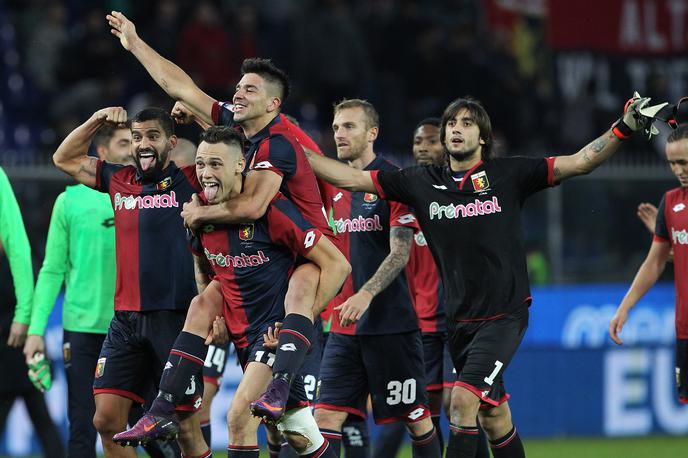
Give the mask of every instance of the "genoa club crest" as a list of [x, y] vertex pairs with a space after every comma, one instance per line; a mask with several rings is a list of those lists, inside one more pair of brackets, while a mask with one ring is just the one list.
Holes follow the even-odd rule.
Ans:
[[156, 189], [159, 190], [164, 190], [170, 187], [172, 183], [172, 181], [171, 177], [168, 177], [163, 180], [157, 183], [156, 185]]
[[374, 202], [378, 200], [378, 196], [375, 194], [369, 193], [365, 193], [364, 196], [364, 201], [370, 203]]
[[103, 375], [106, 362], [106, 358], [98, 358], [97, 363], [95, 371], [95, 378], [99, 378]]
[[245, 240], [243, 241], [251, 240], [253, 239], [254, 229], [254, 225], [252, 224], [248, 224], [244, 225], [241, 225], [239, 229], [239, 236], [240, 240]]
[[489, 187], [489, 182], [485, 171], [481, 171], [481, 172], [471, 175], [471, 178], [474, 189], [477, 192], [485, 190]]

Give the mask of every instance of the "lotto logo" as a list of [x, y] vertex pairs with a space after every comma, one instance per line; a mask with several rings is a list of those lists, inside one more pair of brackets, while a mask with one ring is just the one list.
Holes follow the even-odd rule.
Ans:
[[401, 224], [409, 224], [415, 221], [416, 219], [414, 215], [410, 214], [405, 214], [401, 216], [396, 220]]
[[419, 407], [408, 414], [407, 416], [411, 421], [416, 420], [422, 416], [425, 412], [425, 408], [421, 407]]
[[284, 351], [288, 351], [295, 352], [297, 349], [294, 343], [287, 343], [280, 346], [280, 350]]
[[268, 161], [262, 161], [256, 164], [255, 164], [253, 168], [256, 169], [268, 169], [273, 167], [273, 165]]

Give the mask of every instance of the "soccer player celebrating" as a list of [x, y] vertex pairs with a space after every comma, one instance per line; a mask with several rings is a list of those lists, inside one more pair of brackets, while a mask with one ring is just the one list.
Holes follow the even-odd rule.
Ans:
[[[82, 185], [70, 186], [57, 197], [53, 208], [43, 264], [37, 280], [29, 329], [24, 351], [28, 363], [37, 353], [45, 354], [44, 332], [63, 281], [66, 285], [63, 309], [63, 355], [67, 379], [69, 431], [68, 456], [95, 457], [96, 430], [93, 425], [95, 406], [92, 391], [94, 373], [102, 344], [113, 315], [113, 300], [115, 292], [115, 242], [113, 209], [108, 195]], [[100, 127], [93, 138], [93, 144], [100, 159], [111, 164], [131, 164], [131, 130], [128, 124], [117, 125], [106, 123]]]
[[[196, 198], [184, 207], [184, 221], [188, 227], [195, 229], [203, 223], [238, 223], [255, 221], [263, 215], [274, 196], [280, 191], [294, 202], [307, 220], [329, 237], [333, 236], [325, 217], [322, 197], [315, 177], [300, 147], [295, 132], [302, 132], [279, 113], [289, 93], [289, 84], [286, 75], [268, 59], [247, 59], [241, 67], [242, 77], [236, 87], [228, 125], [238, 126], [248, 140], [247, 167], [248, 176], [240, 196], [222, 205], [201, 206]], [[283, 413], [290, 386], [303, 362], [313, 337], [313, 320], [322, 310], [314, 309], [316, 290], [323, 277], [312, 263], [301, 263], [291, 277], [285, 307], [287, 312], [279, 338], [273, 370], [274, 378], [265, 394], [253, 406], [254, 413], [270, 421], [277, 421]], [[122, 46], [135, 56], [158, 84], [172, 97], [183, 104], [205, 124], [215, 124], [227, 108], [203, 92], [182, 69], [165, 59], [138, 37], [134, 24], [119, 12], [112, 12], [107, 18], [113, 34], [119, 38]], [[312, 142], [303, 144], [314, 146]]]
[[[251, 415], [248, 405], [261, 394], [272, 378], [271, 367], [275, 360], [275, 353], [264, 344], [262, 337], [272, 324], [284, 318], [284, 304], [290, 274], [297, 256], [302, 256], [317, 265], [327, 279], [338, 289], [348, 274], [350, 265], [336, 247], [300, 215], [294, 204], [280, 194], [269, 205], [265, 215], [253, 223], [222, 225], [215, 224], [202, 226], [193, 245], [199, 273], [213, 273], [223, 298], [225, 320], [245, 373], [235, 395], [228, 417], [230, 439], [229, 457], [258, 457], [257, 432], [259, 420]], [[225, 127], [211, 127], [202, 134], [196, 158], [196, 172], [204, 190], [201, 200], [205, 204], [221, 203], [239, 197], [243, 183], [242, 174], [245, 164], [240, 133]], [[189, 320], [172, 348], [161, 384], [161, 391], [178, 398], [182, 397], [191, 377], [201, 371], [203, 346], [196, 336], [208, 332], [208, 323], [197, 320]], [[303, 385], [297, 381], [293, 386], [299, 388], [288, 404], [290, 408], [277, 426], [300, 455], [309, 457], [334, 456], [320, 433], [309, 409]], [[116, 436], [115, 441], [128, 442], [164, 435], [175, 428], [173, 418], [149, 413], [130, 430]], [[332, 297], [316, 296], [318, 302], [328, 302]], [[158, 408], [159, 397], [150, 412]], [[330, 290], [323, 286], [319, 291]]]
[[[427, 405], [421, 338], [403, 270], [408, 260], [417, 220], [406, 205], [385, 202], [372, 193], [340, 191], [334, 198], [332, 214], [336, 231], [342, 239], [352, 272], [334, 303], [331, 327], [322, 360], [320, 397], [316, 406], [316, 419], [320, 428], [333, 445], [337, 444], [344, 422], [349, 414], [365, 418], [367, 395], [372, 396], [373, 412], [376, 423], [404, 422], [413, 437], [414, 457], [440, 457], [440, 448]], [[364, 99], [341, 100], [334, 108], [333, 130], [339, 159], [345, 160], [357, 170], [397, 170], [395, 166], [375, 154], [373, 146], [379, 131], [379, 117], [374, 107]], [[404, 353], [404, 359], [390, 358], [389, 354]]]
[[446, 457], [475, 457], [478, 439], [476, 415], [487, 434], [495, 457], [521, 457], [526, 454], [513, 424], [502, 377], [525, 332], [531, 300], [527, 275], [523, 238], [520, 223], [521, 206], [531, 194], [569, 178], [591, 172], [615, 152], [623, 140], [635, 132], [649, 130], [653, 118], [640, 113], [650, 99], [633, 96], [623, 115], [609, 130], [573, 155], [544, 158], [492, 158], [492, 130], [489, 116], [480, 103], [470, 98], [459, 98], [450, 103], [443, 113], [440, 137], [450, 160], [447, 166], [413, 167], [398, 171], [361, 171], [309, 152], [309, 158], [317, 174], [339, 187], [378, 194], [381, 198], [406, 203], [414, 209], [442, 279], [451, 353], [457, 375], [451, 398], [451, 430]]
[[676, 332], [676, 382], [679, 401], [688, 405], [688, 314], [687, 303], [688, 280], [685, 269], [688, 258], [688, 238], [686, 234], [688, 227], [688, 212], [684, 210], [688, 204], [687, 192], [688, 186], [688, 125], [679, 125], [668, 137], [665, 152], [670, 168], [680, 183], [679, 187], [670, 190], [665, 193], [657, 210], [654, 237], [646, 258], [640, 267], [628, 291], [623, 299], [609, 325], [609, 333], [614, 342], [621, 345], [622, 341], [620, 334], [631, 310], [644, 295], [657, 281], [664, 270], [673, 249], [673, 260], [675, 268], [676, 304], [675, 328]]
[[[117, 447], [111, 437], [126, 426], [128, 413], [133, 402], [143, 404], [146, 396], [159, 380], [170, 349], [184, 322], [189, 303], [196, 293], [192, 260], [188, 253], [185, 230], [179, 222], [179, 205], [201, 189], [193, 168], [178, 168], [168, 158], [175, 145], [174, 122], [170, 115], [157, 108], [144, 109], [135, 116], [131, 124], [133, 158], [136, 166], [112, 164], [87, 155], [88, 148], [95, 133], [106, 123], [119, 125], [127, 121], [127, 112], [118, 106], [100, 110], [69, 134], [53, 155], [54, 164], [83, 184], [109, 194], [114, 210], [117, 270], [114, 304], [115, 312], [96, 365], [94, 387], [96, 411], [93, 422], [101, 437], [106, 456], [134, 456], [134, 449]], [[192, 383], [186, 392], [180, 410], [182, 428], [179, 441], [184, 453], [190, 456], [208, 456], [210, 452], [202, 437], [196, 416], [188, 414], [200, 407], [201, 385]]]

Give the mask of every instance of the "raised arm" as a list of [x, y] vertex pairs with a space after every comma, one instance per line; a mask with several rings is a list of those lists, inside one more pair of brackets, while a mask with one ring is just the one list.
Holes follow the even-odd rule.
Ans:
[[53, 155], [53, 161], [58, 168], [70, 175], [80, 182], [92, 188], [96, 187], [96, 175], [98, 158], [87, 156], [90, 143], [97, 130], [105, 123], [124, 124], [127, 120], [127, 112], [121, 107], [112, 107], [102, 109], [96, 112], [85, 122], [70, 133], [60, 145]]
[[653, 241], [647, 256], [645, 260], [639, 269], [628, 291], [624, 297], [609, 325], [609, 334], [614, 342], [621, 345], [622, 341], [619, 335], [628, 317], [629, 312], [644, 295], [657, 281], [664, 270], [672, 246], [667, 242]]
[[325, 308], [338, 292], [351, 271], [351, 267], [345, 256], [340, 252], [330, 240], [323, 236], [305, 257], [317, 265], [320, 269], [319, 283], [316, 293], [313, 309], [313, 316], [317, 317]]
[[573, 155], [555, 157], [554, 168], [554, 180], [558, 183], [568, 178], [589, 173], [606, 161], [619, 147], [622, 140], [637, 132], [647, 129], [654, 119], [639, 113], [649, 104], [650, 98], [642, 98], [636, 93], [626, 106], [622, 117], [606, 132]]
[[378, 193], [369, 172], [356, 169], [340, 162], [326, 157], [311, 150], [304, 146], [302, 147], [317, 177], [322, 179], [337, 187], [351, 191], [357, 191], [373, 193]]
[[181, 213], [185, 226], [195, 230], [205, 223], [235, 224], [255, 221], [264, 215], [269, 204], [279, 191], [282, 180], [281, 176], [270, 171], [252, 170], [245, 179], [242, 193], [226, 202], [214, 205], [201, 205], [197, 198], [185, 204]]
[[373, 276], [362, 286], [360, 290], [336, 308], [340, 312], [341, 326], [347, 326], [358, 321], [368, 308], [374, 297], [390, 285], [407, 264], [411, 251], [414, 229], [407, 227], [390, 227], [390, 252], [382, 262]]
[[106, 17], [111, 28], [111, 33], [119, 38], [123, 47], [135, 56], [159, 86], [172, 98], [183, 103], [200, 119], [208, 125], [212, 125], [212, 107], [216, 100], [205, 93], [196, 85], [189, 75], [178, 66], [160, 55], [137, 35], [135, 25], [120, 12], [114, 11]]

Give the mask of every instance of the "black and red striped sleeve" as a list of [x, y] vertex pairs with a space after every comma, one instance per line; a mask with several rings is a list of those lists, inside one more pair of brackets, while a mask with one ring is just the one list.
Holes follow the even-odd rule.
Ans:
[[102, 192], [109, 193], [110, 184], [114, 175], [119, 171], [125, 167], [119, 164], [112, 164], [102, 160], [98, 160], [97, 164], [96, 173], [96, 182], [95, 189]]
[[400, 170], [374, 170], [370, 172], [372, 180], [377, 192], [378, 196], [383, 199], [395, 201], [407, 204], [411, 204], [412, 194], [411, 189], [413, 186], [412, 180], [408, 179], [408, 169]]
[[251, 168], [254, 170], [268, 170], [288, 179], [296, 173], [297, 161], [297, 152], [291, 142], [285, 137], [281, 135], [276, 135], [261, 143], [257, 151]]
[[292, 202], [282, 197], [274, 200], [268, 210], [267, 216], [268, 220], [268, 228], [271, 239], [276, 243], [285, 246], [297, 255], [306, 256], [317, 243], [323, 235], [321, 231], [314, 227], [307, 221]]

